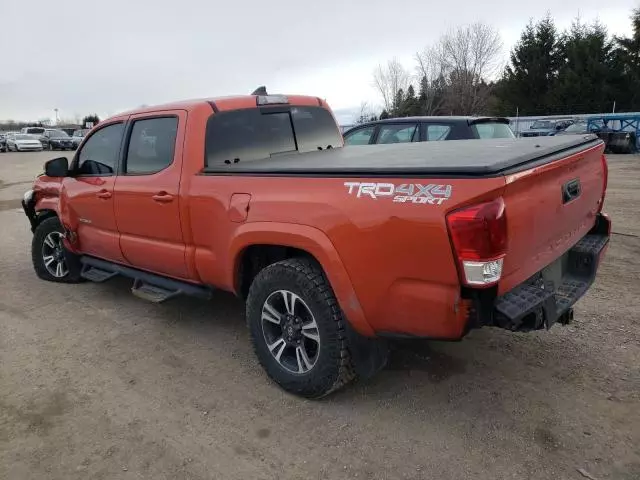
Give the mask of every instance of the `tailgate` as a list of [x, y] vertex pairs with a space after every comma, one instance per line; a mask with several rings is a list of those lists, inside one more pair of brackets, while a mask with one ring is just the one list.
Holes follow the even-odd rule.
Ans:
[[584, 149], [575, 149], [567, 152], [557, 160], [520, 172], [505, 175], [506, 184], [503, 196], [507, 211], [508, 249], [504, 262], [502, 279], [498, 288], [501, 295], [529, 278], [571, 249], [593, 227], [603, 199], [605, 184], [605, 165], [602, 159], [604, 143]]

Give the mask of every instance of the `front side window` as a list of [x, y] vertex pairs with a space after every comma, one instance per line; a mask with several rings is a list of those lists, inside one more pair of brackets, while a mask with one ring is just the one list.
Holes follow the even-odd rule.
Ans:
[[413, 138], [418, 124], [402, 124], [384, 124], [380, 126], [380, 130], [377, 139], [377, 144], [409, 143]]
[[178, 119], [174, 116], [164, 118], [155, 118], [135, 121], [132, 129], [127, 152], [126, 167], [126, 172], [132, 174], [148, 174], [158, 172], [169, 166], [173, 162], [178, 125]]
[[95, 132], [84, 144], [78, 155], [78, 160], [77, 173], [81, 175], [112, 175], [115, 171], [119, 152], [124, 129], [124, 125], [120, 123], [109, 125]]
[[353, 146], [356, 145], [368, 145], [374, 133], [376, 127], [372, 126], [371, 127], [361, 128], [350, 132], [344, 137], [345, 145]]

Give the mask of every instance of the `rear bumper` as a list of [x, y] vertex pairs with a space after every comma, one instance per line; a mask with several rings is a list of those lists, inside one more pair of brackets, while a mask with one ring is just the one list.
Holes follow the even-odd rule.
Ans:
[[472, 292], [473, 306], [469, 312], [468, 329], [486, 326], [493, 326], [514, 331], [528, 331], [549, 328], [556, 323], [568, 324], [573, 318], [572, 307], [587, 291], [593, 282], [601, 260], [608, 247], [610, 232], [610, 221], [606, 215], [600, 214], [593, 229], [566, 253], [554, 262], [525, 282], [501, 296], [492, 298], [491, 292]]

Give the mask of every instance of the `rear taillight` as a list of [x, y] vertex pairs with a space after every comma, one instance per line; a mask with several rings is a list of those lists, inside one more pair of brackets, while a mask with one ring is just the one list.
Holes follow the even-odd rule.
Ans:
[[471, 206], [447, 214], [447, 222], [454, 249], [459, 265], [463, 283], [469, 286], [484, 287], [493, 285], [501, 279], [503, 261], [507, 248], [507, 230], [504, 200], [500, 197], [492, 201]]
[[604, 205], [605, 198], [608, 185], [608, 166], [606, 156], [602, 153], [601, 160], [603, 172], [603, 189], [602, 196], [600, 202], [599, 211], [601, 211]]

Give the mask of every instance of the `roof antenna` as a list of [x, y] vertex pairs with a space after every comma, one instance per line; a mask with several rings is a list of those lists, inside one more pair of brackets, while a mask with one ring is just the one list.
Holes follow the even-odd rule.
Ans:
[[261, 86], [254, 90], [251, 95], [268, 95], [267, 93], [266, 86]]

